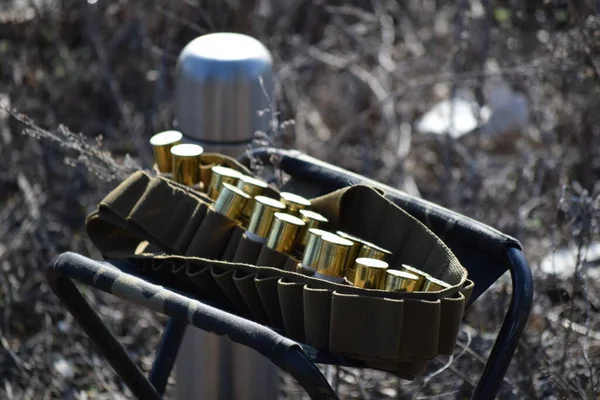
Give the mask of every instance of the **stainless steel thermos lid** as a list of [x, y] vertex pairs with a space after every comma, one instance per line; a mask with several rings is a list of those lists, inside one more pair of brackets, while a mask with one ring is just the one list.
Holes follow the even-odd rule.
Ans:
[[[270, 113], [264, 113], [272, 100], [273, 88], [272, 58], [266, 47], [254, 38], [239, 33], [214, 33], [198, 37], [186, 45], [180, 54], [176, 70], [175, 95], [175, 123], [177, 128], [189, 139], [201, 145], [209, 152], [219, 152], [233, 156], [237, 156], [247, 148], [257, 130], [267, 132], [271, 118]], [[262, 78], [262, 87], [259, 78]]]

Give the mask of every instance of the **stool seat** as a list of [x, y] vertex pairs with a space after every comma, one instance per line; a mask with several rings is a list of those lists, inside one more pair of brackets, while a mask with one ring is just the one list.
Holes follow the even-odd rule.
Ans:
[[[277, 330], [224, 311], [220, 305], [200, 301], [185, 287], [158, 281], [128, 260], [111, 260], [97, 261], [72, 252], [67, 252], [56, 257], [46, 268], [47, 281], [52, 289], [136, 397], [143, 399], [161, 399], [187, 325], [228, 337], [233, 341], [252, 348], [292, 375], [313, 399], [332, 399], [338, 397], [314, 363], [356, 367], [366, 367], [361, 361], [317, 349], [290, 339]], [[492, 399], [497, 394], [531, 310], [533, 294], [532, 275], [519, 243], [514, 239], [486, 225], [434, 204], [412, 196], [377, 182], [297, 152], [265, 147], [248, 153], [240, 160], [248, 165], [251, 158], [259, 159], [268, 167], [276, 158], [278, 167], [291, 177], [283, 189], [313, 196], [326, 193], [353, 184], [364, 184], [380, 189], [392, 201], [421, 221], [445, 242], [469, 272], [469, 278], [475, 282], [475, 289], [470, 298], [473, 302], [484, 292], [506, 271], [510, 271], [512, 282], [512, 298], [494, 346], [472, 396], [473, 399]], [[147, 379], [129, 356], [122, 345], [107, 328], [76, 287], [74, 282], [82, 283], [170, 317], [161, 339], [150, 375]]]

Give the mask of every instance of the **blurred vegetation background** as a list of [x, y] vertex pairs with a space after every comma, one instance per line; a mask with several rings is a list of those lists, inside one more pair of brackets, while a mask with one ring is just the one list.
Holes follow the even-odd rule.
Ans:
[[[600, 140], [600, 3], [592, 0], [347, 0], [212, 0], [0, 0], [0, 399], [117, 399], [131, 396], [45, 284], [43, 268], [57, 253], [70, 250], [98, 258], [83, 230], [86, 214], [130, 170], [151, 165], [150, 135], [172, 126], [173, 72], [180, 51], [191, 39], [209, 32], [234, 31], [258, 37], [274, 54], [277, 77], [274, 104], [281, 125], [269, 133], [277, 145], [302, 151], [431, 200], [489, 224], [521, 240], [536, 278], [535, 306], [526, 331], [501, 390], [500, 398], [597, 398], [600, 394], [600, 245], [598, 241]], [[498, 330], [511, 293], [507, 276], [468, 310], [454, 357], [433, 362], [429, 372], [411, 383], [380, 372], [343, 369], [333, 378], [342, 398], [466, 398], [471, 392]], [[89, 290], [88, 297], [145, 370], [150, 368], [163, 319]], [[281, 398], [299, 398], [305, 395], [288, 376], [281, 374]]]

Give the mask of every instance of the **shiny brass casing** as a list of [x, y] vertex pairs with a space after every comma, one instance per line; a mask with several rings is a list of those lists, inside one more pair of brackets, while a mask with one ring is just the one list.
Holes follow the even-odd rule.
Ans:
[[391, 252], [378, 246], [374, 244], [369, 242], [363, 241], [361, 248], [356, 258], [372, 258], [387, 261], [392, 254]]
[[354, 282], [355, 276], [356, 271], [354, 262], [357, 257], [358, 259], [358, 254], [364, 242], [363, 240], [359, 238], [342, 231], [337, 231], [336, 234], [346, 239], [351, 241], [353, 244], [348, 254], [347, 259], [345, 270], [345, 276], [350, 282]]
[[150, 143], [152, 147], [156, 164], [156, 166], [161, 173], [172, 173], [173, 167], [171, 152], [170, 151], [173, 146], [179, 144], [183, 136], [181, 132], [173, 130], [170, 130], [161, 132], [154, 135], [150, 138]]
[[228, 183], [235, 186], [240, 178], [242, 174], [236, 170], [218, 165], [211, 168], [211, 179], [206, 192], [212, 200], [216, 200], [222, 187], [223, 183]]
[[432, 277], [428, 275], [426, 278], [425, 282], [422, 289], [424, 291], [439, 291], [450, 288], [452, 286], [451, 285], [445, 282], [438, 279]]
[[242, 215], [245, 219], [249, 220], [252, 214], [254, 207], [254, 197], [261, 195], [268, 186], [266, 182], [247, 175], [241, 175], [239, 180], [237, 183], [237, 187], [242, 190], [246, 193], [251, 197], [243, 211]]
[[327, 233], [322, 235], [321, 236], [321, 243], [316, 264], [318, 273], [322, 275], [339, 278], [343, 278], [345, 274], [345, 270], [347, 255], [353, 244], [350, 240], [346, 239], [332, 233]]
[[271, 229], [275, 214], [276, 213], [285, 211], [285, 205], [278, 200], [264, 196], [258, 196], [254, 197], [254, 208], [248, 224], [247, 230], [256, 235], [263, 238], [267, 238]]
[[171, 147], [172, 168], [173, 180], [174, 180], [187, 186], [192, 186], [197, 185], [200, 181], [200, 169], [199, 169], [201, 157], [203, 150], [201, 146], [194, 144], [178, 144]]
[[370, 258], [357, 258], [354, 263], [356, 272], [355, 279], [353, 283], [355, 287], [370, 289], [384, 289], [386, 281], [386, 271], [389, 266], [387, 262], [378, 259]]
[[419, 281], [419, 277], [416, 275], [405, 271], [397, 270], [392, 270], [388, 269], [386, 272], [386, 277], [385, 290], [395, 292], [410, 292], [417, 291], [416, 287]]
[[282, 253], [288, 253], [292, 250], [295, 240], [296, 235], [300, 227], [304, 226], [305, 224], [302, 220], [292, 215], [282, 212], [274, 213], [274, 218], [271, 230], [268, 236], [266, 246]]
[[309, 208], [311, 205], [311, 201], [301, 196], [288, 192], [280, 192], [280, 201], [286, 205], [288, 214], [297, 215], [299, 214], [299, 210]]
[[404, 264], [399, 268], [399, 270], [408, 272], [417, 276], [419, 280], [417, 284], [416, 283], [415, 291], [419, 291], [423, 290], [427, 277], [430, 275], [418, 269], [408, 265]]
[[208, 165], [205, 160], [202, 160], [200, 167], [200, 178], [203, 185], [203, 190], [207, 195], [208, 193], [208, 186], [209, 186], [212, 175], [212, 173], [211, 168], [219, 164], [209, 163]]
[[318, 258], [321, 245], [321, 236], [329, 232], [316, 228], [309, 228], [307, 231], [307, 236], [308, 238], [306, 247], [303, 253], [302, 262], [303, 267], [307, 269], [311, 269], [315, 271], [317, 267], [316, 263]]
[[301, 230], [298, 234], [297, 239], [297, 244], [304, 248], [308, 242], [308, 230], [312, 228], [318, 228], [322, 225], [327, 223], [329, 221], [324, 216], [311, 210], [301, 209], [299, 211], [300, 217], [306, 224]]
[[214, 210], [219, 213], [228, 217], [234, 220], [239, 221], [245, 206], [250, 198], [250, 196], [234, 186], [227, 183], [223, 183], [222, 188], [214, 204]]

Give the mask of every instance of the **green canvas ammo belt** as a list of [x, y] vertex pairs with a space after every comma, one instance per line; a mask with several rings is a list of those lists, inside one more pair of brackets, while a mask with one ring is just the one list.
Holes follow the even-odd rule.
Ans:
[[[389, 269], [397, 269], [403, 264], [411, 265], [449, 284], [449, 288], [435, 292], [391, 292], [335, 283], [294, 272], [296, 262], [286, 255], [247, 238], [238, 223], [214, 211], [211, 199], [203, 193], [160, 176], [138, 171], [124, 181], [103, 199], [86, 221], [86, 229], [94, 244], [106, 258], [116, 259], [123, 258], [131, 259], [146, 272], [164, 280], [185, 282], [198, 298], [231, 305], [228, 311], [281, 330], [289, 337], [314, 347], [360, 360], [375, 368], [387, 370], [405, 379], [412, 379], [424, 371], [428, 362], [439, 355], [451, 355], [454, 350], [464, 309], [473, 286], [465, 269], [444, 243], [425, 226], [374, 189], [366, 186], [352, 186], [312, 199], [312, 209], [326, 217], [331, 227], [357, 236], [391, 251]], [[233, 160], [213, 154], [208, 157], [246, 174], [251, 172]], [[208, 169], [203, 172], [203, 180], [210, 173]]]

